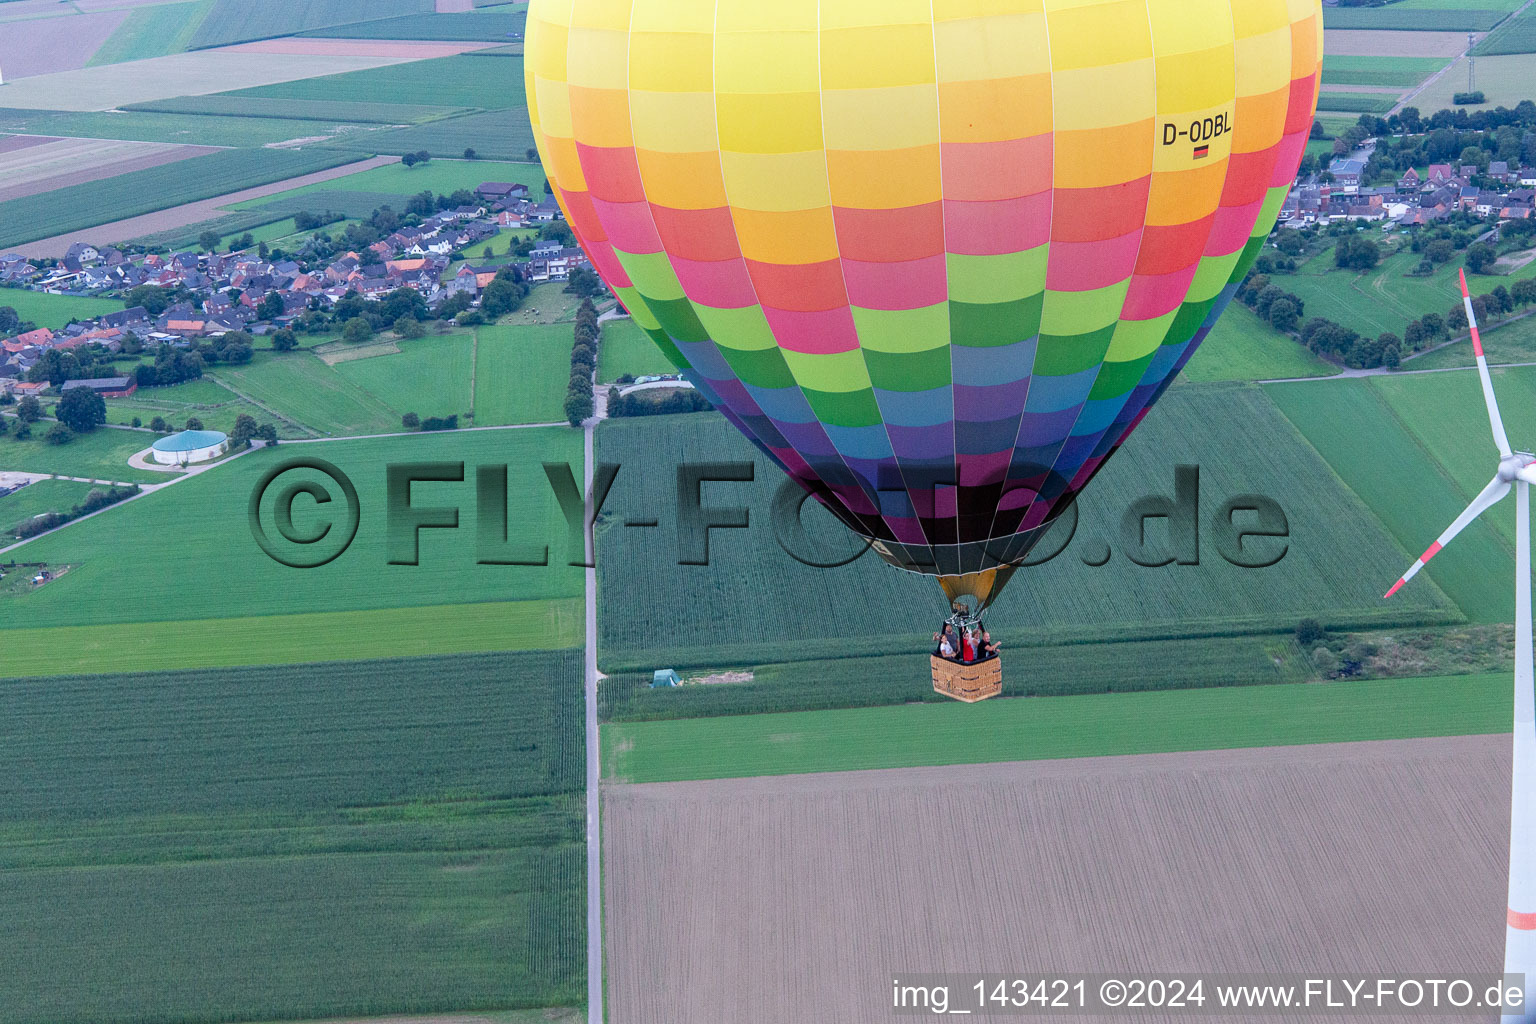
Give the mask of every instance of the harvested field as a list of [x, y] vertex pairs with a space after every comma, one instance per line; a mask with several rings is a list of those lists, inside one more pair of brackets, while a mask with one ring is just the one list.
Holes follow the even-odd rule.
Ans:
[[159, 166], [216, 152], [215, 148], [87, 139], [43, 139], [47, 144], [0, 152], [0, 202]]
[[288, 37], [240, 44], [224, 48], [222, 52], [344, 57], [393, 58], [409, 60], [426, 59], [453, 56], [469, 51], [497, 45], [491, 42], [386, 40], [377, 39], [305, 38]]
[[10, 24], [0, 36], [0, 66], [8, 80], [24, 78], [82, 68], [128, 16], [124, 10], [71, 17], [42, 18]]
[[[895, 974], [1014, 969], [1061, 971], [1393, 971], [1412, 963], [1495, 972], [1501, 963], [1508, 820], [1509, 738], [1475, 737], [1331, 745], [606, 788], [603, 832], [610, 1012], [628, 1024], [714, 1024], [728, 1006], [733, 1024], [772, 1024], [809, 1018], [858, 1024], [890, 1021], [889, 980]], [[1318, 1013], [1286, 1018], [1301, 1021], [1356, 1019]], [[1192, 1021], [1238, 1021], [1238, 1016], [1202, 1015]]]
[[1488, 110], [1502, 104], [1512, 108], [1524, 99], [1536, 99], [1536, 54], [1476, 57], [1477, 89], [1485, 94], [1487, 103], [1475, 106], [1454, 107], [1454, 93], [1464, 89], [1467, 77], [1467, 59], [1463, 58], [1456, 61], [1446, 73], [1427, 85], [1412, 101], [1423, 110], [1436, 110], [1444, 108], [1465, 109], [1469, 111]]
[[88, 241], [94, 244], [112, 244], [213, 219], [224, 213], [223, 208], [235, 203], [262, 198], [303, 186], [320, 183], [397, 161], [395, 157], [375, 157], [370, 159], [198, 202], [183, 205], [16, 246], [13, 250], [29, 257], [61, 257], [74, 242]]
[[[177, 96], [203, 94], [272, 84], [374, 68], [403, 62], [411, 58], [293, 55], [209, 50], [164, 56], [125, 64], [101, 65], [19, 79], [4, 85], [4, 102], [11, 108], [50, 110], [106, 110], [130, 104]], [[69, 17], [57, 21], [73, 25], [85, 19]], [[8, 79], [13, 72], [5, 68]]]
[[459, 13], [472, 12], [474, 8], [473, 0], [436, 0], [435, 9], [437, 13]]
[[1442, 57], [1458, 56], [1467, 50], [1467, 34], [1462, 32], [1341, 30], [1327, 30], [1324, 51], [1331, 56]]
[[36, 146], [44, 145], [60, 141], [57, 137], [16, 135], [12, 136], [0, 137], [0, 155], [13, 153]]

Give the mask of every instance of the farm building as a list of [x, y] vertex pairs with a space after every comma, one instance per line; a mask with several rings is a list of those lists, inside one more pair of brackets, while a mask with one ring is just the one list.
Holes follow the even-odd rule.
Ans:
[[154, 461], [164, 465], [184, 465], [207, 461], [223, 454], [228, 450], [228, 436], [220, 431], [206, 431], [188, 430], [157, 440], [152, 447]]
[[61, 393], [80, 388], [89, 388], [105, 398], [123, 398], [131, 396], [137, 389], [136, 379], [129, 377], [116, 377], [110, 378], [85, 379], [68, 381], [61, 386]]

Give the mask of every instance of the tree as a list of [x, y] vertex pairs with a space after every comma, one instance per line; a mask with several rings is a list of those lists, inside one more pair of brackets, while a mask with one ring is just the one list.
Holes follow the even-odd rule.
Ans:
[[8, 306], [0, 306], [0, 336], [6, 336], [20, 332], [22, 321], [14, 307]]
[[414, 153], [407, 153], [402, 158], [403, 165], [409, 169], [414, 167], [418, 161]]
[[1288, 333], [1294, 330], [1300, 318], [1295, 303], [1288, 298], [1282, 298], [1277, 299], [1271, 304], [1269, 314], [1269, 322], [1275, 329], [1284, 333]]
[[256, 307], [256, 312], [259, 319], [264, 320], [272, 320], [283, 315], [285, 308], [284, 302], [280, 293], [274, 290], [267, 293]]
[[361, 317], [355, 317], [346, 321], [342, 335], [344, 340], [350, 343], [360, 343], [368, 340], [373, 336], [374, 332], [372, 327], [367, 320]]
[[527, 286], [497, 277], [487, 286], [482, 296], [481, 309], [487, 317], [494, 318], [514, 311], [520, 307], [527, 293]]
[[134, 416], [131, 421], [131, 426], [136, 429], [142, 427], [142, 421], [140, 417]]
[[157, 433], [164, 433], [168, 432], [169, 428], [167, 423], [163, 417], [157, 415], [150, 420], [149, 427], [150, 430]]
[[269, 445], [275, 445], [278, 441], [276, 427], [271, 423], [267, 423], [261, 425], [258, 429], [255, 436]]
[[56, 418], [77, 433], [87, 433], [106, 422], [106, 407], [101, 395], [87, 387], [77, 387], [64, 392], [55, 411]]
[[595, 297], [603, 294], [604, 286], [598, 275], [591, 270], [584, 267], [578, 267], [570, 272], [564, 292], [587, 297]]
[[474, 160], [478, 158], [478, 155], [475, 149], [471, 148], [465, 148], [463, 155], [464, 160]]
[[1325, 638], [1325, 631], [1322, 625], [1314, 618], [1301, 619], [1295, 629], [1295, 637], [1298, 644], [1304, 648], [1313, 647]]
[[45, 442], [51, 445], [66, 445], [74, 439], [75, 433], [65, 424], [60, 422], [54, 424], [44, 435]]
[[9, 430], [9, 419], [5, 417], [0, 417], [0, 436], [4, 436]]
[[528, 163], [537, 163], [539, 160], [538, 152], [536, 148], [529, 147], [525, 152], [525, 157]]
[[1465, 255], [1465, 261], [1468, 269], [1477, 274], [1483, 273], [1493, 264], [1497, 261], [1497, 253], [1492, 247], [1485, 243], [1479, 242], [1468, 248]]
[[425, 150], [420, 150], [415, 153], [416, 163], [423, 165], [429, 163], [432, 158], [430, 153]]
[[486, 245], [482, 251], [482, 260], [489, 261], [494, 258], [494, 253], [492, 245]]
[[15, 439], [19, 441], [30, 439], [32, 432], [30, 425], [24, 422], [19, 424], [15, 432]]
[[1434, 263], [1444, 263], [1450, 260], [1455, 254], [1455, 245], [1450, 239], [1438, 239], [1425, 245], [1423, 251], [1425, 256]]
[[187, 420], [185, 429], [189, 431], [200, 431], [205, 428], [201, 420], [195, 417], [191, 417]]
[[1326, 646], [1320, 644], [1311, 651], [1311, 659], [1314, 665], [1325, 678], [1331, 678], [1337, 675], [1342, 667], [1342, 663], [1338, 655]]
[[1380, 260], [1380, 248], [1377, 242], [1373, 239], [1358, 235], [1351, 235], [1341, 238], [1336, 247], [1335, 257], [1337, 266], [1342, 269], [1352, 269], [1363, 272], [1375, 268]]
[[573, 427], [579, 427], [584, 420], [592, 416], [594, 409], [593, 401], [591, 395], [569, 394], [564, 405], [564, 411], [568, 421]]
[[257, 434], [258, 424], [254, 417], [243, 413], [237, 416], [230, 435], [231, 442], [234, 447], [241, 448], [248, 446], [249, 442]]
[[152, 316], [160, 316], [175, 300], [174, 293], [166, 289], [152, 285], [141, 285], [130, 290], [124, 298], [124, 302], [129, 308], [141, 306]]
[[27, 395], [20, 400], [17, 407], [17, 417], [23, 424], [29, 424], [38, 421], [42, 416], [42, 405], [35, 396]]
[[1401, 358], [1399, 350], [1396, 346], [1387, 346], [1383, 348], [1381, 358], [1381, 365], [1390, 369], [1397, 369], [1401, 364]]
[[410, 316], [401, 316], [393, 325], [393, 329], [402, 339], [418, 339], [425, 336], [426, 328], [421, 322]]
[[1421, 318], [1420, 322], [1423, 326], [1427, 338], [1432, 339], [1442, 336], [1446, 328], [1444, 320], [1439, 313], [1427, 313]]
[[408, 412], [402, 416], [402, 428], [409, 430], [414, 430], [419, 428], [421, 421], [419, 415], [414, 412]]
[[274, 352], [288, 352], [297, 347], [297, 339], [295, 333], [290, 329], [284, 328], [274, 332], [272, 342]]
[[211, 230], [205, 230], [199, 236], [199, 245], [202, 251], [210, 253], [215, 252], [222, 237], [218, 232]]

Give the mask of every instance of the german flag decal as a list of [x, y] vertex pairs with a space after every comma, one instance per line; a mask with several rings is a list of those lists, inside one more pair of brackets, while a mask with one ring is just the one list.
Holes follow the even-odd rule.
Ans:
[[1205, 159], [1209, 156], [1210, 150], [1209, 144], [1196, 147], [1193, 151], [1193, 158], [1197, 160]]

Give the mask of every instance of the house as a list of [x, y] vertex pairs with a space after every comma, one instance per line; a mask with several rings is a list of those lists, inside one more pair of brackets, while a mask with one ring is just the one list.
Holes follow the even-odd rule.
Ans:
[[1431, 183], [1442, 186], [1456, 175], [1449, 164], [1433, 164], [1428, 167], [1427, 180]]
[[18, 335], [12, 340], [23, 348], [35, 346], [40, 347], [48, 346], [55, 338], [54, 332], [46, 328], [40, 328], [33, 331]]
[[77, 267], [101, 261], [101, 252], [89, 243], [74, 243], [68, 248], [65, 258], [66, 262], [71, 260], [75, 261]]
[[1358, 191], [1365, 167], [1366, 162], [1357, 158], [1351, 159], [1337, 159], [1330, 164], [1329, 171], [1333, 176], [1336, 184], [1341, 187], [1343, 192], [1351, 194]]
[[16, 384], [12, 390], [18, 399], [29, 396], [39, 396], [50, 387], [50, 383], [46, 381], [39, 382], [23, 382]]
[[1511, 174], [1507, 161], [1491, 161], [1487, 175], [1505, 184], [1514, 184], [1516, 180], [1515, 176]]
[[1520, 186], [1536, 186], [1536, 167], [1522, 167], [1519, 172], [1518, 178]]
[[1418, 191], [1422, 184], [1422, 182], [1416, 170], [1410, 167], [1398, 182], [1398, 186], [1401, 191]]
[[557, 200], [551, 195], [546, 197], [533, 207], [532, 214], [534, 220], [541, 222], [549, 222], [559, 219], [564, 219]]
[[82, 388], [86, 388], [95, 392], [105, 398], [125, 398], [131, 396], [137, 389], [136, 379], [132, 377], [117, 377], [111, 378], [86, 379], [67, 381], [61, 387], [61, 393]]

